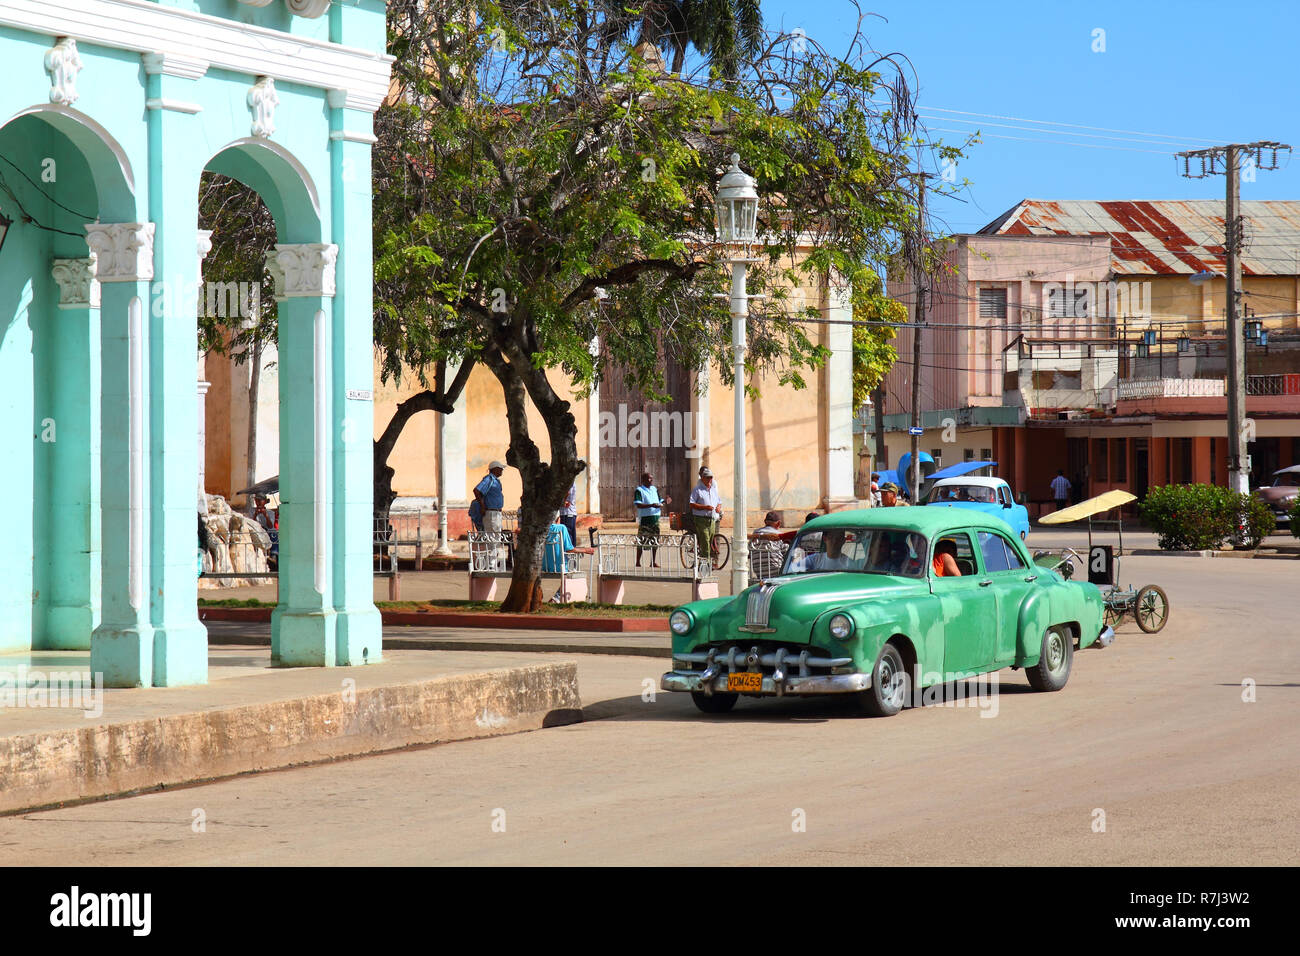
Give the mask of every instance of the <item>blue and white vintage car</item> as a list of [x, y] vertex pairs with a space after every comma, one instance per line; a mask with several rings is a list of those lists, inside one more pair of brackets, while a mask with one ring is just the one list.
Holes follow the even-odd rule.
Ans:
[[1009, 486], [1004, 479], [993, 477], [962, 476], [941, 478], [932, 485], [923, 499], [924, 506], [933, 507], [949, 507], [975, 511], [1000, 519], [1010, 526], [1021, 540], [1025, 540], [1030, 530], [1028, 512], [1025, 506], [1016, 502]]

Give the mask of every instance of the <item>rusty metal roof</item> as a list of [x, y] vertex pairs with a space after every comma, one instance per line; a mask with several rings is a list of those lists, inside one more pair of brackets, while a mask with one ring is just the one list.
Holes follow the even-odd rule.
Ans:
[[[1146, 201], [1040, 200], [1025, 199], [976, 234], [1035, 237], [1066, 236], [1105, 236], [1111, 239], [1112, 268], [1117, 275], [1193, 274], [1204, 271], [1224, 273], [1226, 266], [1224, 244], [1224, 201], [1212, 200], [1158, 200]], [[1245, 223], [1245, 250], [1241, 259], [1244, 275], [1300, 275], [1300, 201], [1253, 201], [1241, 202]]]

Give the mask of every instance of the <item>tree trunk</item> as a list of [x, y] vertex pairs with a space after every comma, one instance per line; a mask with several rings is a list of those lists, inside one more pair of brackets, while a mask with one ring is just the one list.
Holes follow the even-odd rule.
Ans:
[[[511, 585], [502, 603], [501, 611], [526, 613], [538, 610], [544, 599], [540, 582], [547, 534], [554, 516], [561, 508], [569, 488], [586, 465], [577, 456], [577, 425], [568, 403], [559, 398], [551, 388], [544, 369], [535, 369], [523, 350], [513, 349], [518, 361], [509, 361], [489, 348], [481, 356], [502, 385], [511, 439], [505, 461], [520, 472], [522, 483], [519, 525]], [[541, 461], [539, 447], [530, 439], [527, 417], [529, 399], [540, 412], [549, 436], [552, 462]]]

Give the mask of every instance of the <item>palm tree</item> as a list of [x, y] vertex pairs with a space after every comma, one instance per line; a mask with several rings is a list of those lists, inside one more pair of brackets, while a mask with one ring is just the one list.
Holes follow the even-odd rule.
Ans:
[[726, 78], [736, 78], [745, 58], [753, 57], [759, 50], [763, 35], [763, 21], [759, 0], [644, 0], [632, 8], [632, 0], [603, 0], [603, 5], [613, 24], [627, 34], [637, 30], [639, 43], [648, 42], [659, 48], [672, 51], [672, 73], [681, 74], [688, 47], [693, 47]]

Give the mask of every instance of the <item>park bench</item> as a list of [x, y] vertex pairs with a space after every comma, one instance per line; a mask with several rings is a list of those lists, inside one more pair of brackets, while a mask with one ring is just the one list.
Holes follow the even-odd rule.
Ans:
[[[512, 578], [514, 571], [514, 555], [516, 548], [516, 531], [492, 532], [470, 531], [469, 536], [469, 600], [474, 601], [490, 601], [495, 600], [497, 581], [502, 578]], [[584, 567], [588, 555], [592, 554], [591, 548], [575, 548], [564, 552], [562, 559], [545, 562], [557, 566], [559, 570], [543, 570], [539, 576], [543, 579], [554, 579], [560, 582], [559, 593], [563, 602], [585, 602], [588, 597], [588, 567]], [[547, 535], [544, 554], [549, 556], [559, 548], [559, 533], [551, 530]]]

